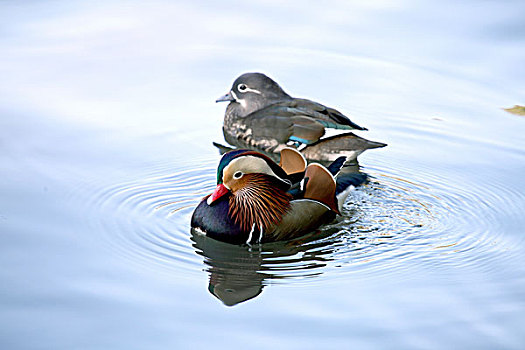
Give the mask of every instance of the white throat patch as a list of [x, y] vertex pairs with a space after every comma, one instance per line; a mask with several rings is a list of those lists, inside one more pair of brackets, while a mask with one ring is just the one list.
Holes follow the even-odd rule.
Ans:
[[243, 99], [239, 99], [236, 93], [232, 90], [231, 89], [231, 93], [234, 98], [236, 102], [240, 103], [243, 108], [246, 108], [246, 101]]

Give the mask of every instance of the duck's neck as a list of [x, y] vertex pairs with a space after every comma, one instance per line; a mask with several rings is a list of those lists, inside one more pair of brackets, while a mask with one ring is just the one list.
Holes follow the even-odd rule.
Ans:
[[230, 103], [227, 107], [225, 115], [228, 118], [232, 119], [236, 119], [243, 118], [256, 111], [266, 106], [262, 105], [264, 104], [251, 102], [249, 105], [245, 103], [235, 102], [235, 101]]
[[225, 115], [227, 118], [234, 119], [243, 118], [255, 112], [279, 102], [286, 101], [293, 98], [287, 94], [283, 92], [282, 94], [273, 94], [267, 95], [263, 98], [257, 99], [251, 99], [249, 102], [245, 100], [235, 101], [230, 102], [227, 107]]
[[230, 217], [240, 226], [242, 231], [249, 233], [255, 230], [260, 233], [267, 231], [281, 221], [283, 214], [289, 209], [291, 197], [287, 192], [276, 185], [276, 181], [270, 176], [262, 174], [245, 174], [249, 179], [244, 187], [236, 191], [230, 198]]

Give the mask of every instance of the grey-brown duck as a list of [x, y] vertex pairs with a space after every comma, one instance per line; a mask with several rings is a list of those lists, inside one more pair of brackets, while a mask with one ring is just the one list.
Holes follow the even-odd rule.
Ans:
[[332, 161], [343, 155], [354, 160], [362, 152], [367, 149], [383, 147], [387, 144], [367, 140], [351, 133], [346, 133], [322, 139], [327, 128], [345, 130], [366, 130], [335, 109], [327, 107], [319, 103], [305, 99], [292, 97], [288, 94], [272, 79], [261, 73], [245, 73], [237, 78], [227, 94], [219, 98], [216, 102], [229, 101], [225, 114], [223, 128], [224, 137], [228, 143], [237, 147], [245, 147], [256, 148], [264, 151], [277, 153], [286, 146], [302, 147], [301, 152], [309, 159], [321, 161]]

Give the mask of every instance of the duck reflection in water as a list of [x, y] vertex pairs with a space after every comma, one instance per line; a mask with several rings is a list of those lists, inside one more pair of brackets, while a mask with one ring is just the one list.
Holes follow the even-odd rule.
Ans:
[[229, 307], [252, 299], [260, 295], [264, 287], [278, 280], [297, 278], [316, 277], [323, 273], [321, 268], [326, 266], [328, 262], [334, 259], [330, 257], [333, 253], [333, 241], [321, 239], [334, 232], [326, 232], [322, 234], [318, 231], [298, 239], [285, 242], [276, 242], [249, 247], [229, 244], [212, 239], [192, 230], [192, 240], [196, 253], [204, 258], [205, 269], [209, 274], [208, 291]]

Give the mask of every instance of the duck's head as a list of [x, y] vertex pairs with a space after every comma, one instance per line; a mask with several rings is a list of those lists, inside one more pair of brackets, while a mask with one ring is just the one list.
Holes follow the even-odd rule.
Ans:
[[245, 230], [250, 231], [254, 226], [261, 230], [265, 230], [270, 226], [279, 222], [290, 205], [291, 195], [287, 192], [296, 178], [303, 177], [306, 165], [306, 161], [300, 153], [292, 149], [286, 149], [281, 152], [281, 163], [277, 164], [270, 158], [258, 152], [247, 150], [237, 150], [226, 153], [221, 159], [217, 172], [217, 186], [214, 191], [206, 200], [208, 205], [212, 206], [217, 202], [228, 199], [229, 203], [229, 215]]
[[260, 153], [253, 151], [241, 149], [229, 152], [223, 155], [220, 161], [217, 172], [217, 186], [213, 193], [208, 197], [207, 202], [210, 205], [224, 196], [228, 194], [236, 195], [241, 191], [248, 191], [258, 187], [261, 190], [266, 190], [268, 186], [285, 191], [289, 189], [292, 184], [285, 170], [268, 157]]
[[276, 82], [267, 76], [261, 73], [245, 73], [238, 77], [234, 82], [229, 92], [215, 101], [220, 102], [229, 101], [236, 111], [239, 116], [245, 116], [255, 111], [277, 102], [290, 97]]

